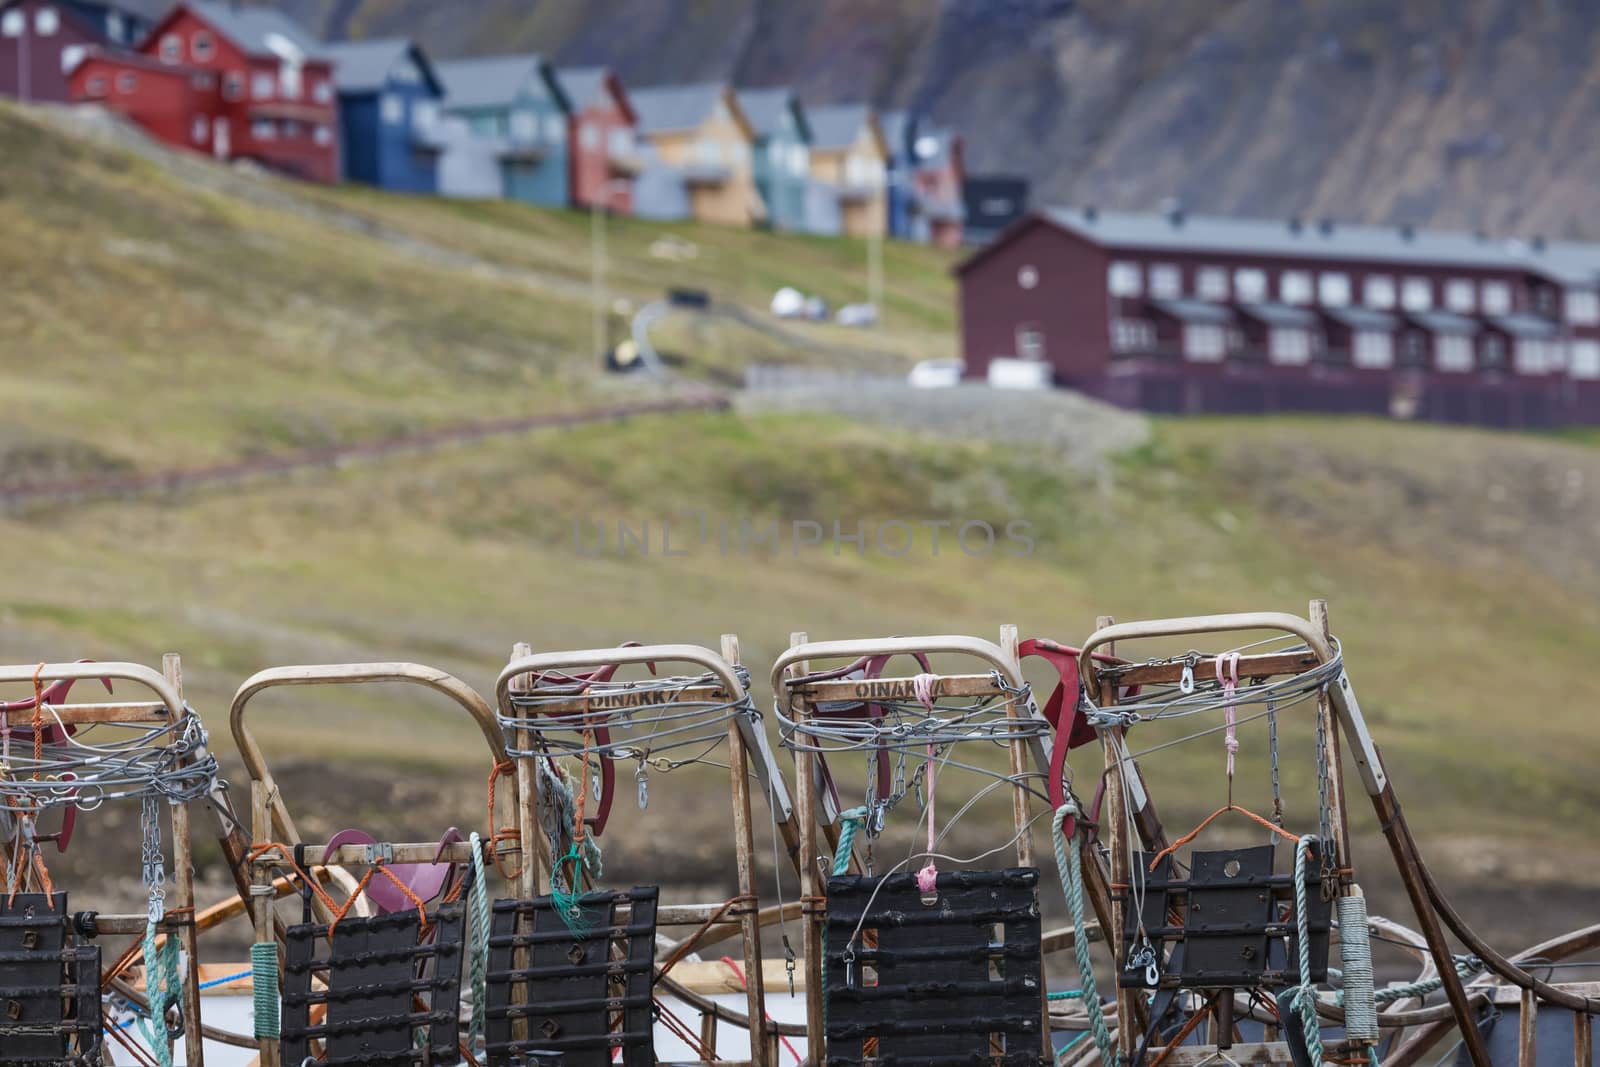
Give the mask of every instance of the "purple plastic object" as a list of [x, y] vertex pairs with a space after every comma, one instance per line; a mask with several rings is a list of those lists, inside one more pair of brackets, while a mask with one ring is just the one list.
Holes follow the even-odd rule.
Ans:
[[[430, 902], [442, 894], [449, 885], [456, 870], [455, 863], [437, 862], [422, 864], [391, 864], [385, 866], [395, 877], [425, 903]], [[377, 875], [368, 881], [366, 892], [378, 914], [389, 914], [415, 907], [412, 902], [390, 879]], [[379, 843], [369, 834], [357, 828], [338, 831], [327, 843], [326, 848], [332, 850], [344, 845], [359, 845], [372, 846]], [[449, 845], [464, 840], [458, 829], [452, 826], [440, 840], [438, 855], [442, 855]]]

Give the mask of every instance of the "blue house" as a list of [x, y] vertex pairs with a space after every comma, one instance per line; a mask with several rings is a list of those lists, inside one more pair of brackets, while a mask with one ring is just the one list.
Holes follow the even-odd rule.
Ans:
[[888, 233], [892, 238], [911, 239], [914, 194], [911, 176], [914, 169], [913, 143], [917, 122], [910, 112], [903, 111], [883, 112], [880, 120], [890, 153], [888, 165]]
[[322, 52], [334, 63], [334, 79], [339, 97], [344, 179], [400, 192], [430, 194], [437, 192], [438, 160], [441, 148], [439, 119], [443, 88], [424, 52], [411, 40], [392, 38], [326, 45]]
[[810, 132], [802, 105], [793, 90], [785, 88], [738, 91], [737, 99], [756, 136], [752, 156], [755, 182], [766, 206], [768, 223], [775, 230], [801, 231], [806, 229], [807, 207], [807, 188], [810, 182], [809, 142]]
[[448, 118], [442, 129], [444, 147], [439, 170], [439, 191], [447, 196], [500, 197], [549, 206], [567, 206], [569, 198], [568, 132], [571, 107], [549, 62], [532, 54], [441, 62], [435, 68], [445, 91], [444, 110]]

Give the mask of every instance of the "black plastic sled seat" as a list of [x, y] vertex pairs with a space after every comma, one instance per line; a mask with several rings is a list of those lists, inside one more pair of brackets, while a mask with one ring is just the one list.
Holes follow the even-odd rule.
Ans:
[[[284, 1064], [300, 1064], [308, 1057], [312, 1039], [323, 1040], [327, 1054], [316, 1062], [327, 1067], [342, 1065], [410, 1065], [455, 1064], [459, 1062], [459, 1023], [465, 907], [459, 902], [438, 906], [426, 940], [421, 940], [421, 920], [415, 909], [371, 918], [348, 917], [338, 922], [330, 944], [327, 924], [300, 924], [287, 929], [282, 994], [281, 1050]], [[326, 1015], [319, 1024], [310, 1022], [313, 1005], [326, 1004]], [[312, 990], [314, 973], [327, 983], [325, 989]], [[413, 1041], [417, 1031], [425, 1035], [419, 1045]]]
[[0, 1066], [9, 1067], [69, 1067], [98, 1063], [102, 1029], [100, 1009], [100, 948], [77, 945], [65, 891], [52, 894], [18, 893], [9, 904], [0, 890]]
[[[1299, 983], [1293, 874], [1274, 874], [1275, 846], [1269, 845], [1192, 853], [1189, 877], [1175, 877], [1172, 855], [1163, 857], [1153, 873], [1149, 869], [1151, 856], [1135, 852], [1136, 878], [1143, 873], [1142, 928], [1134, 894], [1125, 890], [1125, 954], [1118, 979], [1125, 988], [1253, 989], [1276, 988]], [[1307, 863], [1307, 903], [1312, 981], [1326, 980], [1331, 904], [1322, 894], [1321, 849], [1318, 845]], [[1149, 983], [1146, 973], [1159, 973], [1158, 981]], [[1138, 955], [1148, 948], [1149, 958]]]
[[938, 1067], [976, 1064], [1029, 1067], [1047, 1063], [1042, 1051], [1041, 928], [1036, 894], [1039, 872], [1034, 867], [992, 871], [958, 871], [938, 874], [936, 903], [926, 905], [911, 872], [879, 878], [838, 876], [828, 882], [825, 970], [827, 1064], [881, 1067]]
[[579, 914], [569, 927], [552, 897], [493, 902], [489, 944], [485, 1024], [488, 1067], [531, 1067], [545, 1063], [574, 1067], [650, 1067], [654, 1064], [652, 990], [658, 888], [654, 886], [581, 895], [577, 900]]

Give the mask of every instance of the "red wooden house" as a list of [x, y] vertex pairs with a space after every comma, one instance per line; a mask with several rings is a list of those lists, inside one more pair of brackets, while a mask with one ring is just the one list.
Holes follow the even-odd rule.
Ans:
[[150, 21], [118, 4], [92, 0], [5, 0], [0, 3], [0, 94], [29, 102], [65, 103], [70, 99], [68, 84], [70, 72], [92, 48], [126, 48], [143, 38]]
[[1600, 422], [1600, 245], [1498, 241], [1485, 236], [1389, 227], [1199, 217], [1175, 210], [1147, 215], [1090, 210], [1050, 210], [1027, 216], [958, 267], [963, 343], [969, 375], [982, 376], [996, 357], [1047, 362], [1054, 380], [1128, 406], [1168, 412], [1359, 411], [1506, 425]]
[[620, 78], [604, 67], [559, 68], [554, 75], [570, 105], [568, 146], [569, 202], [577, 208], [598, 207], [620, 214], [632, 214], [633, 186], [641, 166], [636, 139], [637, 119]]
[[[70, 82], [72, 99], [100, 101], [125, 114], [166, 143], [210, 152], [223, 159], [249, 159], [273, 170], [311, 181], [335, 182], [340, 174], [338, 109], [331, 62], [318, 54], [319, 46], [291, 21], [271, 10], [189, 0], [176, 6], [156, 24], [133, 57], [101, 52], [96, 63], [74, 72]], [[194, 90], [188, 111], [180, 116], [171, 112], [178, 99], [167, 80], [140, 77], [153, 63], [184, 76]], [[135, 87], [162, 85], [162, 93], [116, 93], [129, 74]], [[209, 128], [203, 139], [198, 136], [202, 119]]]

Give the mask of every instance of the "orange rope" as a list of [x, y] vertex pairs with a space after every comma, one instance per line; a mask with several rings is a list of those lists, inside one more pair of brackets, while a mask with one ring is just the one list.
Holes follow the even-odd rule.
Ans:
[[508, 873], [502, 865], [498, 845], [501, 840], [515, 840], [520, 843], [520, 830], [514, 826], [503, 826], [498, 830], [494, 830], [496, 794], [496, 782], [501, 775], [509, 776], [514, 772], [515, 766], [511, 759], [494, 765], [489, 775], [487, 788], [488, 808], [488, 816], [486, 825], [492, 830], [487, 844], [490, 860], [502, 877], [510, 881], [521, 874], [521, 866], [516, 873]]
[[[1160, 1067], [1174, 1049], [1187, 1039], [1206, 1017], [1209, 1009], [1215, 1002], [1217, 998], [1214, 994], [1196, 1011], [1178, 1032], [1166, 1045], [1158, 1056], [1150, 1063], [1149, 1067]], [[1231, 996], [1231, 990], [1226, 992]]]
[[574, 848], [581, 845], [585, 837], [585, 826], [584, 822], [589, 783], [589, 772], [588, 751], [593, 743], [593, 732], [586, 729], [583, 734], [584, 749], [581, 755], [580, 785], [575, 802], [573, 841]]
[[418, 911], [420, 926], [419, 936], [425, 936], [429, 927], [425, 910], [425, 903], [391, 871], [380, 862], [375, 862], [368, 868], [355, 889], [343, 904], [337, 908], [328, 929], [328, 938], [330, 943], [337, 926], [346, 915], [355, 902], [365, 891], [375, 872], [381, 872], [411, 901]]
[[1297, 842], [1299, 838], [1271, 821], [1244, 808], [1230, 803], [1207, 816], [1198, 826], [1157, 854], [1150, 863], [1149, 870], [1153, 873], [1161, 860], [1193, 840], [1215, 820], [1222, 815], [1231, 811], [1244, 815], [1271, 831], [1293, 842]]
[[292, 847], [278, 842], [270, 842], [252, 847], [246, 858], [246, 864], [250, 864], [266, 853], [276, 849], [287, 866], [316, 894], [330, 911], [336, 911], [338, 907], [330, 896], [315, 879], [299, 866], [294, 860]]
[[46, 663], [39, 662], [32, 678], [35, 696], [31, 721], [33, 736], [33, 756], [35, 767], [32, 777], [36, 782], [40, 777], [39, 766], [42, 760], [42, 742], [44, 723], [42, 711], [43, 699], [43, 691], [41, 675]]
[[752, 895], [740, 895], [731, 898], [720, 905], [700, 927], [679, 945], [662, 965], [656, 976], [657, 981], [666, 976], [673, 967], [696, 948], [702, 938], [728, 911], [741, 902], [752, 903], [756, 901], [756, 897]]

